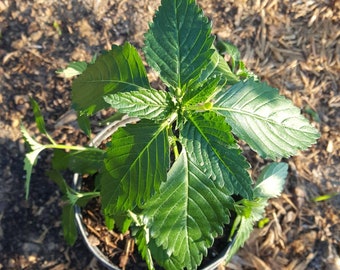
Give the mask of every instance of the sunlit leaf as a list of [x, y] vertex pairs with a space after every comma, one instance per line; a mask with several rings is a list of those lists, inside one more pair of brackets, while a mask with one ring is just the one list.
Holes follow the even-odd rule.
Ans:
[[[155, 258], [161, 265], [165, 264], [168, 269], [177, 269], [172, 267], [179, 262], [183, 268], [192, 269], [196, 268], [201, 262], [203, 256], [207, 255], [207, 248], [213, 244], [213, 238], [223, 233], [223, 226], [229, 222], [229, 214], [228, 207], [231, 201], [230, 197], [226, 195], [225, 189], [218, 187], [188, 156], [184, 149], [169, 172], [167, 181], [162, 184], [159, 192], [142, 206], [146, 224], [150, 231], [150, 235], [154, 240], [157, 246], [165, 250], [169, 257], [167, 261], [157, 260], [160, 258]], [[165, 254], [159, 253], [160, 257]]]
[[72, 85], [72, 101], [76, 110], [82, 114], [86, 114], [90, 115], [99, 110], [108, 107], [108, 105], [103, 98], [105, 95], [119, 92], [133, 91], [141, 89], [149, 89], [150, 87], [145, 69], [136, 49], [128, 43], [127, 43], [122, 46], [113, 46], [111, 50], [99, 56], [96, 60], [94, 64], [89, 64], [87, 68], [79, 77], [75, 79]]
[[232, 131], [240, 138], [247, 142], [252, 149], [259, 153], [262, 157], [274, 159], [280, 157], [288, 157], [297, 153], [297, 151], [305, 149], [315, 142], [319, 135], [318, 131], [314, 127], [310, 125], [307, 119], [302, 116], [299, 109], [292, 104], [292, 102], [279, 94], [277, 89], [271, 87], [264, 83], [258, 82], [251, 79], [245, 82], [241, 82], [233, 86], [228, 90], [220, 92], [216, 97], [213, 110], [226, 117], [226, 122], [232, 126]]
[[180, 0], [166, 1], [163, 0], [159, 9], [156, 14], [148, 32], [145, 36], [145, 45], [144, 49], [149, 65], [159, 73], [161, 78], [168, 86], [172, 86], [175, 89], [181, 89], [191, 80], [198, 77], [202, 71], [206, 67], [213, 52], [211, 48], [213, 41], [211, 34], [211, 24], [193, 0], [184, 1]]
[[107, 152], [107, 157], [105, 160], [105, 166], [108, 174], [102, 178], [101, 182], [102, 190], [102, 202], [107, 214], [132, 209], [136, 206], [141, 206], [158, 190], [160, 185], [166, 178], [166, 174], [169, 164], [169, 148], [166, 128], [160, 125], [147, 120], [143, 120], [136, 124], [132, 124], [120, 129], [113, 134], [110, 146]]

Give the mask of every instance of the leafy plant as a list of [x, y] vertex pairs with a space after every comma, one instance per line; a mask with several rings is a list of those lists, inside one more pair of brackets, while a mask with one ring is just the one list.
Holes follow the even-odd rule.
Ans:
[[[41, 144], [34, 140], [23, 127], [23, 134], [32, 150], [26, 155], [25, 166], [27, 173], [26, 190], [28, 195], [32, 168], [40, 152], [51, 148], [54, 152], [51, 175], [65, 195], [66, 205], [63, 212], [63, 221], [66, 240], [72, 245], [76, 239], [73, 221], [73, 204], [83, 205], [91, 198], [101, 196], [102, 211], [109, 229], [118, 228], [123, 231], [130, 229], [135, 238], [139, 250], [151, 270], [155, 261], [166, 269], [196, 269], [207, 254], [207, 249], [213, 245], [215, 237], [223, 234], [225, 228], [229, 228], [231, 238], [237, 232], [228, 260], [249, 236], [255, 222], [261, 219], [268, 199], [281, 193], [287, 173], [287, 164], [274, 162], [266, 167], [254, 185], [248, 171], [250, 165], [242, 154], [234, 135], [248, 143], [251, 148], [264, 158], [275, 159], [291, 156], [315, 143], [319, 135], [292, 103], [246, 69], [235, 46], [221, 41], [215, 43], [211, 31], [211, 24], [193, 0], [163, 0], [145, 37], [144, 53], [148, 64], [157, 72], [166, 87], [166, 91], [153, 89], [149, 83], [146, 70], [136, 49], [128, 43], [114, 47], [98, 56], [93, 63], [72, 63], [65, 70], [66, 76], [79, 75], [72, 84], [72, 104], [79, 116], [78, 121], [86, 134], [90, 134], [89, 117], [101, 110], [111, 107], [116, 109], [120, 114], [136, 118], [137, 122], [118, 129], [112, 136], [105, 149], [86, 146], [58, 145], [47, 133], [37, 103], [32, 101], [39, 130], [50, 140], [50, 144]], [[97, 185], [95, 191], [87, 193], [74, 190], [67, 185], [61, 174], [66, 169], [95, 176]], [[228, 54], [231, 60], [227, 63], [221, 54]], [[232, 213], [237, 217], [231, 221]]]

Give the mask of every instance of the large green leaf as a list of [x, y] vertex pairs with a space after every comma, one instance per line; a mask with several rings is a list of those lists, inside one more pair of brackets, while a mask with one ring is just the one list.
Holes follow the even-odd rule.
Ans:
[[103, 207], [106, 215], [133, 209], [136, 205], [140, 206], [152, 196], [154, 192], [158, 190], [161, 182], [166, 179], [166, 175], [169, 165], [169, 148], [167, 134], [167, 128], [161, 125], [155, 124], [148, 120], [142, 120], [136, 124], [132, 124], [120, 129], [113, 134], [110, 147], [107, 151], [107, 157], [104, 161], [108, 173], [101, 178], [101, 191]]
[[251, 185], [252, 181], [247, 171], [249, 165], [243, 156], [234, 139], [229, 126], [226, 123], [223, 116], [219, 116], [214, 112], [192, 114], [188, 119], [184, 126], [181, 134], [183, 143], [188, 150], [188, 154], [201, 168], [211, 179], [216, 180], [219, 186], [226, 186], [229, 194], [239, 194], [246, 198], [251, 199], [252, 195]]
[[228, 90], [220, 92], [216, 97], [215, 103], [212, 109], [217, 112], [226, 117], [226, 121], [232, 126], [232, 131], [240, 138], [247, 142], [251, 148], [258, 152], [262, 157], [274, 159], [278, 157], [287, 157], [296, 153], [298, 150], [305, 149], [315, 142], [319, 135], [318, 131], [310, 125], [307, 119], [301, 115], [300, 110], [292, 104], [292, 102], [279, 94], [277, 89], [271, 87], [266, 84], [249, 79], [248, 81], [239, 83], [233, 86]]
[[211, 24], [198, 7], [193, 0], [181, 1], [183, 0], [163, 1], [145, 37], [145, 46], [144, 51], [146, 55], [149, 65], [159, 73], [161, 78], [167, 85], [177, 89], [182, 89], [190, 80], [199, 76], [201, 72], [209, 62], [209, 59], [213, 52], [211, 48], [213, 41], [211, 34]]
[[127, 115], [141, 118], [155, 120], [163, 120], [166, 118], [174, 111], [175, 107], [170, 94], [164, 91], [159, 90], [140, 90], [126, 93], [119, 93], [106, 96], [104, 100], [108, 103], [114, 108], [118, 109], [119, 112], [129, 114]]
[[[159, 252], [152, 253], [158, 263], [166, 264], [167, 269], [194, 269], [201, 263], [203, 256], [207, 254], [207, 248], [211, 246], [215, 237], [222, 234], [224, 225], [229, 222], [229, 216], [228, 207], [230, 207], [231, 199], [226, 193], [225, 189], [217, 186], [196, 163], [190, 160], [184, 148], [179, 157], [175, 162], [169, 172], [167, 181], [162, 183], [159, 193], [155, 194], [143, 207], [143, 213], [146, 225], [149, 229], [151, 237], [160, 248], [166, 250], [168, 259], [160, 263], [165, 253]], [[182, 264], [180, 268], [173, 267], [178, 264]], [[161, 258], [157, 258], [158, 254]]]
[[127, 43], [122, 46], [113, 46], [111, 50], [99, 56], [96, 60], [94, 64], [89, 64], [87, 68], [79, 77], [74, 80], [72, 87], [72, 100], [76, 110], [82, 114], [85, 113], [89, 115], [108, 106], [108, 104], [103, 100], [103, 96], [112, 93], [130, 91], [134, 91], [139, 89], [150, 88], [146, 72], [141, 59], [136, 49], [128, 43]]

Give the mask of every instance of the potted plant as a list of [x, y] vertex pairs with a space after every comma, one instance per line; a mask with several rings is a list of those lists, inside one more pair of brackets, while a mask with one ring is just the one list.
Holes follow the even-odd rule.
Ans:
[[[154, 269], [154, 262], [166, 269], [197, 269], [217, 237], [227, 232], [230, 239], [234, 236], [233, 243], [224, 259], [229, 260], [249, 236], [255, 222], [261, 218], [269, 198], [277, 196], [281, 193], [287, 173], [287, 163], [275, 162], [265, 167], [254, 184], [248, 172], [250, 165], [242, 154], [234, 135], [245, 142], [262, 157], [274, 160], [293, 155], [315, 143], [320, 134], [291, 102], [246, 69], [236, 48], [227, 42], [215, 41], [211, 33], [211, 24], [194, 0], [163, 0], [145, 37], [144, 53], [149, 66], [158, 73], [167, 90], [154, 90], [149, 83], [146, 70], [136, 49], [129, 42], [105, 52], [88, 64], [83, 62], [71, 63], [63, 72], [68, 75], [79, 75], [72, 83], [72, 104], [78, 115], [78, 124], [91, 137], [90, 117], [100, 110], [115, 108], [114, 118], [128, 119], [124, 125], [114, 122], [115, 131], [107, 141], [96, 138], [96, 144], [104, 142], [105, 147], [61, 145], [55, 142], [47, 132], [37, 103], [32, 100], [37, 125], [41, 133], [46, 135], [50, 143], [42, 144], [31, 137], [22, 126], [23, 135], [31, 150], [25, 156], [26, 192], [28, 197], [32, 169], [40, 152], [46, 149], [52, 149], [54, 154], [50, 176], [58, 184], [65, 196], [66, 203], [63, 210], [63, 225], [65, 237], [68, 243], [73, 244], [78, 234], [74, 224], [74, 205], [84, 206], [91, 198], [99, 197], [102, 212], [107, 227], [125, 232], [129, 231], [149, 269]], [[80, 191], [69, 186], [61, 174], [67, 168], [76, 173], [91, 175], [95, 183], [92, 191]], [[228, 54], [230, 61], [226, 61], [222, 54]]]

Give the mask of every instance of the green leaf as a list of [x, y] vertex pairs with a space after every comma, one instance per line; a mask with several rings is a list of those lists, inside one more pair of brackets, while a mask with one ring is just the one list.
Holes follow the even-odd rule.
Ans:
[[243, 246], [246, 240], [248, 240], [250, 235], [253, 230], [254, 225], [254, 221], [250, 218], [247, 218], [243, 216], [239, 218], [239, 225], [237, 229], [237, 234], [229, 251], [226, 258], [225, 257], [225, 262], [229, 262], [232, 257], [236, 254], [239, 249], [239, 248]]
[[86, 70], [79, 77], [74, 80], [72, 87], [72, 101], [76, 110], [82, 114], [90, 115], [99, 110], [108, 107], [108, 105], [103, 98], [105, 95], [119, 92], [133, 91], [146, 88], [146, 90], [150, 88], [146, 72], [141, 59], [136, 49], [127, 43], [122, 46], [113, 46], [111, 50], [106, 53], [99, 56], [96, 60], [94, 64], [89, 64]]
[[61, 75], [66, 78], [71, 78], [78, 75], [82, 74], [86, 69], [87, 67], [87, 63], [84, 61], [80, 61], [78, 62], [73, 62], [69, 63], [67, 67], [64, 69], [60, 69], [56, 71], [56, 73]]
[[239, 77], [233, 73], [228, 64], [225, 60], [218, 52], [214, 46], [213, 47], [214, 52], [212, 55], [210, 59], [210, 61], [207, 67], [202, 73], [199, 79], [199, 81], [203, 81], [207, 79], [210, 76], [218, 76], [222, 78], [224, 80], [221, 80], [222, 85], [224, 85], [226, 80], [227, 85], [232, 85], [240, 81]]
[[155, 120], [163, 120], [167, 118], [174, 111], [175, 107], [170, 94], [164, 91], [158, 90], [140, 90], [126, 93], [119, 93], [106, 96], [104, 100], [108, 103], [114, 108], [118, 109], [119, 112], [129, 114], [127, 115], [141, 118]]
[[224, 84], [220, 85], [221, 81], [221, 77], [211, 76], [204, 81], [196, 85], [188, 91], [187, 90], [185, 94], [182, 101], [185, 106], [190, 105], [196, 105], [196, 104], [209, 102], [213, 97], [214, 93], [219, 91], [223, 85]]
[[154, 18], [149, 30], [145, 36], [145, 44], [144, 51], [149, 65], [160, 74], [160, 76], [165, 83], [175, 89], [181, 89], [192, 79], [198, 77], [209, 62], [209, 59], [213, 52], [211, 48], [213, 41], [211, 34], [211, 24], [197, 5], [194, 0], [182, 1], [183, 0], [165, 1], [163, 0], [161, 5]]
[[148, 228], [145, 225], [142, 221], [142, 220], [141, 216], [139, 216], [129, 211], [129, 214], [132, 219], [136, 225], [136, 226], [131, 228], [132, 234], [133, 235], [135, 240], [138, 247], [139, 252], [144, 260], [147, 264], [149, 270], [153, 270], [155, 269], [151, 252], [149, 248], [150, 237]]
[[231, 43], [226, 41], [218, 40], [216, 43], [216, 47], [219, 53], [222, 54], [228, 54], [232, 59], [235, 63], [239, 61], [241, 57], [240, 53], [237, 47]]
[[271, 87], [264, 83], [258, 82], [251, 79], [245, 82], [241, 82], [233, 86], [228, 90], [220, 92], [216, 97], [213, 110], [226, 117], [226, 121], [232, 126], [232, 131], [241, 139], [247, 142], [252, 149], [259, 153], [262, 157], [274, 159], [278, 157], [288, 157], [295, 154], [299, 150], [305, 149], [315, 142], [319, 135], [318, 131], [309, 124], [308, 120], [301, 115], [299, 109], [292, 104], [292, 102], [279, 94], [277, 89]]
[[[215, 237], [222, 234], [224, 225], [229, 222], [229, 214], [228, 207], [232, 201], [231, 197], [227, 196], [225, 189], [217, 186], [207, 177], [205, 172], [190, 159], [184, 147], [179, 157], [175, 162], [169, 172], [167, 181], [162, 183], [160, 191], [142, 206], [143, 210], [144, 221], [150, 232], [150, 235], [158, 247], [165, 250], [169, 260], [162, 261], [164, 253], [160, 252], [153, 255], [156, 261], [162, 265], [166, 263], [167, 269], [194, 269], [201, 263], [202, 259], [207, 253], [207, 248], [211, 246]], [[181, 267], [172, 267], [180, 263]]]
[[160, 183], [166, 179], [166, 175], [169, 164], [169, 146], [166, 127], [154, 123], [148, 120], [142, 120], [136, 124], [132, 124], [120, 129], [113, 134], [110, 147], [107, 151], [107, 158], [104, 160], [106, 169], [109, 172], [101, 179], [102, 195], [102, 201], [106, 214], [112, 214], [117, 211], [133, 210], [136, 205], [140, 206], [146, 201], [159, 189]]
[[254, 190], [254, 197], [271, 198], [276, 197], [280, 195], [283, 189], [288, 172], [288, 164], [284, 163], [273, 163], [266, 166], [261, 172], [256, 183]]
[[188, 150], [188, 154], [200, 167], [205, 173], [210, 178], [217, 181], [219, 186], [226, 186], [229, 194], [239, 194], [248, 199], [252, 199], [251, 179], [247, 171], [249, 165], [243, 156], [234, 139], [229, 126], [225, 122], [224, 117], [218, 115], [214, 112], [192, 114], [188, 119], [184, 126], [181, 134], [183, 143]]
[[33, 109], [33, 112], [35, 117], [35, 121], [37, 125], [39, 132], [43, 134], [47, 134], [47, 133], [44, 120], [39, 107], [38, 103], [32, 98], [30, 98], [31, 105]]
[[60, 171], [55, 170], [51, 170], [47, 172], [47, 176], [56, 184], [57, 184], [60, 190], [64, 196], [68, 192], [70, 188], [66, 182]]
[[103, 167], [103, 160], [105, 156], [105, 151], [97, 148], [88, 147], [87, 150], [81, 151], [74, 151], [68, 152], [58, 149], [54, 150], [54, 155], [52, 160], [52, 164], [53, 168], [57, 170], [61, 170], [70, 169], [71, 171], [83, 174], [93, 174], [98, 171]]
[[87, 115], [83, 114], [81, 115], [78, 111], [77, 114], [77, 122], [82, 131], [90, 138], [91, 136], [91, 125], [89, 117]]
[[25, 141], [29, 146], [31, 150], [31, 151], [27, 152], [24, 159], [24, 169], [26, 172], [25, 191], [26, 195], [26, 199], [28, 199], [29, 195], [30, 182], [32, 173], [33, 166], [34, 166], [40, 153], [41, 152], [47, 148], [43, 145], [42, 145], [36, 141], [31, 137], [26, 129], [22, 124], [21, 126], [21, 132]]
[[75, 217], [74, 206], [70, 204], [66, 204], [63, 208], [62, 211], [62, 225], [64, 237], [67, 243], [72, 246], [75, 242], [78, 236], [78, 231], [75, 222]]

